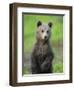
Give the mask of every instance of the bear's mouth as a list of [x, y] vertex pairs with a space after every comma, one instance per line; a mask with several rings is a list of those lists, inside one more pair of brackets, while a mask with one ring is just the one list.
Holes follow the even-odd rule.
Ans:
[[45, 38], [41, 40], [44, 42], [42, 43], [47, 43], [49, 41], [47, 37], [47, 39]]

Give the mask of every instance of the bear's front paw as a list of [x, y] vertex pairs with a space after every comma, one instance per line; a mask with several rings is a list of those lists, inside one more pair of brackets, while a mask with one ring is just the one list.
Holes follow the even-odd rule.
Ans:
[[48, 62], [46, 62], [42, 64], [41, 67], [42, 72], [47, 72], [48, 71], [49, 72], [50, 67], [51, 69], [51, 64]]

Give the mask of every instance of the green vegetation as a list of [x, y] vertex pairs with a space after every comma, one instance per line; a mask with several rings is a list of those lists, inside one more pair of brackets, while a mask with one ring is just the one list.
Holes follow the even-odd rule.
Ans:
[[[53, 24], [52, 31], [51, 42], [53, 50], [55, 57], [54, 55], [53, 66], [53, 72], [58, 73], [63, 72], [63, 16], [57, 15], [35, 15], [25, 14], [23, 15], [24, 25], [23, 24], [24, 32], [24, 52], [26, 57], [27, 53], [29, 56], [30, 54], [31, 53], [33, 48], [36, 41], [36, 37], [35, 39], [36, 35], [36, 27], [37, 29], [36, 25], [38, 20], [42, 21], [44, 23], [52, 22]], [[24, 73], [29, 73], [29, 70], [24, 68], [23, 71], [24, 69]], [[28, 65], [27, 66], [28, 68]]]

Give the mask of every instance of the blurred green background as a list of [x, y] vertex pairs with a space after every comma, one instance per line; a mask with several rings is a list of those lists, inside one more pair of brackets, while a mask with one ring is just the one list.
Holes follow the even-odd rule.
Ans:
[[31, 53], [33, 49], [34, 45], [36, 41], [36, 31], [37, 27], [36, 26], [38, 20], [39, 22], [39, 20], [43, 22], [43, 23], [47, 23], [48, 25], [48, 22], [52, 22], [53, 24], [52, 28], [51, 43], [54, 54], [53, 67], [53, 73], [59, 73], [63, 72], [63, 16], [59, 15], [41, 15], [27, 14], [23, 14], [23, 22], [24, 36], [24, 63], [23, 70], [23, 74], [30, 74], [31, 72], [31, 58], [30, 60]]

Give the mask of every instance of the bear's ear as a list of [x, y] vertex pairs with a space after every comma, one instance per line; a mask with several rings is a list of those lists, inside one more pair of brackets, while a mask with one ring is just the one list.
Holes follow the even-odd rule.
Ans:
[[42, 22], [40, 21], [37, 22], [37, 26], [38, 28], [41, 24], [42, 26]]
[[49, 22], [48, 25], [51, 29], [52, 27], [52, 22]]

